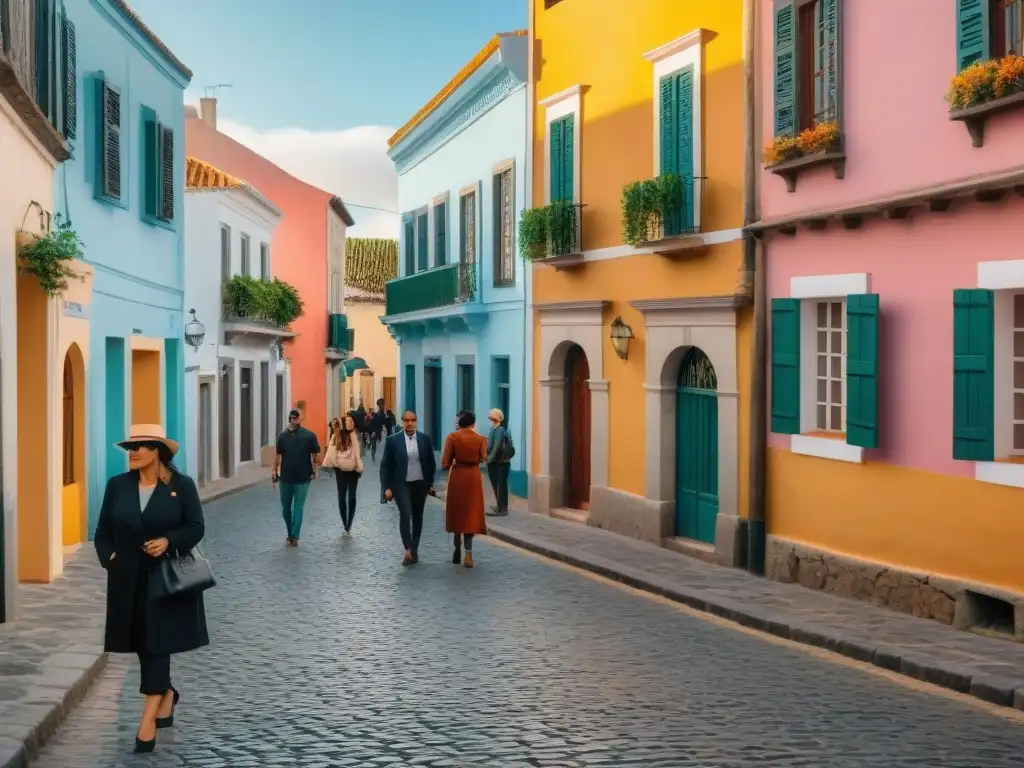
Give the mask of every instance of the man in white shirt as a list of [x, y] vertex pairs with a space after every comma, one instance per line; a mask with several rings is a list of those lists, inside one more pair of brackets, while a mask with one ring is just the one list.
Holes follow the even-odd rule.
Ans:
[[429, 436], [417, 430], [417, 414], [407, 409], [402, 416], [403, 430], [385, 439], [380, 471], [382, 495], [382, 503], [394, 500], [400, 512], [400, 532], [405, 552], [402, 565], [407, 566], [418, 563], [418, 547], [422, 529], [424, 508], [427, 496], [433, 493], [436, 464], [433, 445]]

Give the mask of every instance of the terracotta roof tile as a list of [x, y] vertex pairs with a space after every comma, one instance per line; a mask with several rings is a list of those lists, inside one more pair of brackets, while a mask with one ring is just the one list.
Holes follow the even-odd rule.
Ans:
[[206, 162], [190, 156], [186, 161], [186, 189], [194, 190], [207, 189], [231, 189], [246, 186], [244, 182], [220, 170]]

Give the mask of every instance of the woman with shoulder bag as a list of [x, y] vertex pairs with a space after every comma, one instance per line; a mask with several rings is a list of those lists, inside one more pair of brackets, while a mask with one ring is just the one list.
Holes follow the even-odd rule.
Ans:
[[350, 535], [355, 512], [357, 483], [364, 468], [361, 456], [361, 448], [355, 422], [352, 416], [345, 416], [340, 425], [331, 435], [325, 459], [333, 469], [337, 488], [339, 508], [345, 535]]
[[153, 752], [157, 729], [172, 726], [180, 696], [170, 680], [170, 656], [209, 645], [202, 590], [212, 583], [182, 592], [179, 585], [168, 589], [165, 576], [170, 563], [190, 554], [203, 538], [206, 527], [196, 485], [171, 464], [179, 444], [167, 438], [161, 425], [133, 425], [128, 439], [118, 445], [128, 452], [129, 472], [111, 477], [106, 486], [95, 534], [95, 547], [101, 564], [107, 571], [107, 600], [104, 651], [137, 654], [141, 669], [140, 693], [145, 697], [142, 715], [135, 739], [135, 752]]

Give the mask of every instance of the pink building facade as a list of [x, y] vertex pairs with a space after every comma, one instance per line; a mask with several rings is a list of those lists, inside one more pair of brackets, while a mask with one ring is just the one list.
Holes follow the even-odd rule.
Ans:
[[979, 625], [1024, 640], [1024, 422], [1024, 101], [1015, 93], [980, 95], [965, 110], [952, 112], [945, 95], [963, 67], [1014, 51], [1022, 36], [1020, 2], [909, 0], [885, 4], [831, 0], [761, 0], [759, 7], [759, 116], [764, 147], [776, 144], [759, 177], [760, 221], [748, 228], [763, 248], [771, 330], [768, 349], [769, 409], [766, 569], [770, 577], [841, 593], [968, 629]]

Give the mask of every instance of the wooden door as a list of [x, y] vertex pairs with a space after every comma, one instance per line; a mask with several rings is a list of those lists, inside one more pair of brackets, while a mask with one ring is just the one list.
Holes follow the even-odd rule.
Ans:
[[436, 450], [440, 450], [444, 433], [442, 422], [443, 408], [442, 376], [444, 371], [440, 365], [426, 365], [424, 371], [424, 406], [425, 414], [423, 430], [430, 436]]
[[220, 380], [219, 405], [219, 440], [220, 478], [226, 478], [231, 477], [233, 468], [231, 444], [232, 438], [232, 399], [231, 395], [232, 379], [229, 371], [221, 375]]
[[212, 406], [212, 389], [210, 383], [201, 383], [199, 395], [198, 432], [198, 479], [200, 487], [204, 486], [211, 480], [211, 460], [212, 426], [211, 422]]
[[382, 383], [382, 396], [385, 401], [385, 407], [390, 410], [394, 411], [396, 406], [395, 396], [396, 386], [396, 381], [395, 377], [384, 377]]
[[252, 367], [240, 367], [240, 461], [248, 462], [253, 460], [253, 426]]
[[566, 460], [567, 476], [566, 505], [571, 508], [585, 510], [589, 508], [589, 497], [591, 477], [591, 411], [590, 392], [588, 382], [590, 375], [588, 361], [581, 347], [575, 345], [569, 352], [567, 360], [567, 381], [566, 433], [569, 438], [566, 442], [567, 454]]
[[710, 361], [700, 349], [692, 348], [686, 355], [680, 369], [676, 402], [676, 535], [708, 543], [714, 543], [716, 522], [718, 511], [718, 419], [716, 377]]

